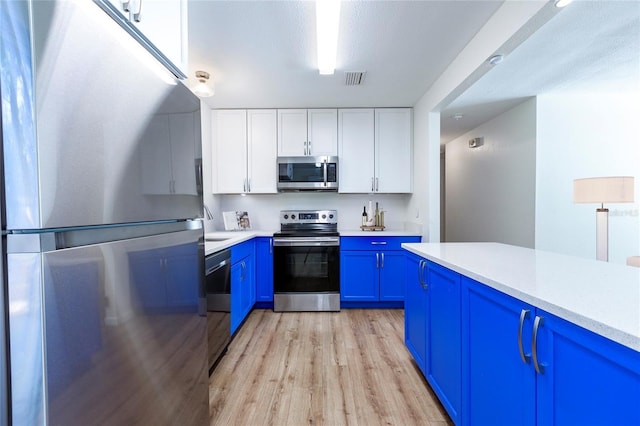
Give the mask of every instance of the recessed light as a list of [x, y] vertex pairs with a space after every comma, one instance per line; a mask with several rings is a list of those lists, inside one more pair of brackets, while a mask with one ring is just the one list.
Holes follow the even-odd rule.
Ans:
[[461, 113], [457, 113], [452, 116], [456, 121], [460, 120], [465, 116]]
[[489, 64], [494, 65], [496, 65], [502, 62], [504, 58], [504, 56], [500, 54], [495, 54], [497, 55], [494, 55], [488, 59]]

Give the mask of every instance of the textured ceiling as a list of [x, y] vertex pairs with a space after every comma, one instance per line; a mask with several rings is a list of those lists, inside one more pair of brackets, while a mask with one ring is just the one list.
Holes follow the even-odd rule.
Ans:
[[[349, 107], [394, 106], [413, 106], [503, 2], [499, 1], [472, 0], [378, 1], [343, 1], [336, 73], [332, 76], [320, 76], [316, 69], [315, 46], [315, 10], [313, 1], [237, 1], [189, 0], [189, 67], [191, 71], [204, 70], [212, 73], [216, 94], [205, 102], [215, 108]], [[559, 91], [640, 90], [640, 0], [575, 0], [510, 53], [503, 62], [488, 72], [442, 111], [441, 122], [442, 142], [450, 141], [532, 96]], [[362, 86], [344, 86], [344, 71], [367, 71]], [[452, 118], [457, 112], [465, 115], [460, 121]]]
[[[413, 106], [502, 3], [502, 1], [470, 0], [444, 1], [343, 1], [341, 19], [336, 73], [332, 76], [319, 76], [316, 66], [315, 26], [315, 7], [313, 1], [221, 1], [189, 0], [189, 67], [190, 71], [203, 70], [210, 72], [215, 82], [215, 95], [205, 101], [216, 108]], [[344, 71], [367, 71], [364, 83], [359, 86], [344, 86]]]
[[[560, 92], [634, 91], [640, 93], [640, 1], [575, 1], [554, 17], [505, 58], [503, 62], [486, 74], [441, 112], [441, 136], [443, 142], [451, 140], [529, 98], [540, 94]], [[457, 112], [465, 116], [459, 120], [453, 118]]]

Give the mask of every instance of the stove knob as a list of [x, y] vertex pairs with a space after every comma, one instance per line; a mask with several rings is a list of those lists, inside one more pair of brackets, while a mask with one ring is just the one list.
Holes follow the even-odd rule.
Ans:
[[285, 221], [286, 220], [289, 218], [288, 214], [285, 214], [284, 217]]
[[291, 217], [292, 220], [295, 220], [296, 217], [295, 214], [292, 214]]
[[326, 219], [326, 214], [323, 214], [322, 217], [322, 219]]
[[332, 215], [331, 213], [329, 216], [330, 219], [333, 219], [334, 217], [333, 213]]

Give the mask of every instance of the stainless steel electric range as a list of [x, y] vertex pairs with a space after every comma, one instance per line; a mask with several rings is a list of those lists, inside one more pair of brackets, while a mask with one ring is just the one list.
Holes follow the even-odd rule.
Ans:
[[286, 210], [280, 212], [281, 231], [274, 234], [273, 242], [274, 252], [274, 312], [290, 311], [340, 311], [340, 238], [337, 229], [337, 210]]

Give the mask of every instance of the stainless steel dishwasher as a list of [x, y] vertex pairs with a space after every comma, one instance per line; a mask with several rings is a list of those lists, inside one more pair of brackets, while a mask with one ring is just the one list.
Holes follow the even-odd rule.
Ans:
[[231, 282], [230, 278], [231, 262], [231, 251], [226, 249], [205, 257], [205, 283], [207, 295], [207, 325], [208, 359], [209, 374], [210, 376], [221, 357], [226, 351], [231, 335], [230, 317], [231, 313]]

